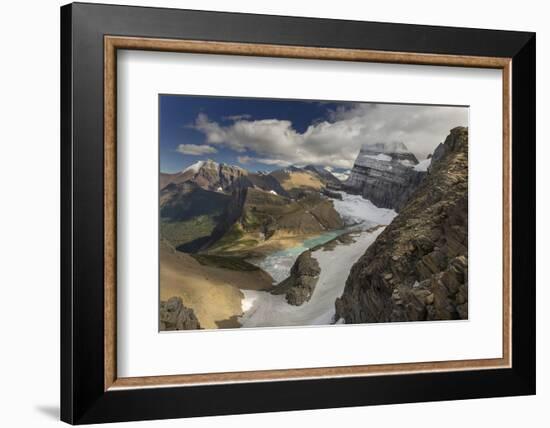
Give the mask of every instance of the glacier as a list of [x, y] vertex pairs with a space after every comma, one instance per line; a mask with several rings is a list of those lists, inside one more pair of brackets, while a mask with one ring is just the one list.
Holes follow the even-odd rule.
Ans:
[[[274, 295], [266, 291], [242, 290], [244, 297], [241, 302], [243, 313], [239, 320], [243, 328], [290, 326], [325, 325], [333, 323], [335, 314], [335, 300], [342, 295], [350, 269], [382, 231], [383, 226], [373, 230], [373, 226], [389, 224], [397, 214], [394, 210], [379, 208], [360, 196], [341, 192], [343, 200], [333, 199], [334, 206], [351, 230], [352, 244], [338, 244], [330, 250], [318, 249], [312, 252], [312, 257], [316, 259], [321, 267], [321, 272], [311, 299], [300, 306], [289, 305], [286, 301], [284, 295]], [[287, 277], [296, 258], [307, 249], [328, 241], [344, 231], [336, 231], [331, 234], [324, 234], [299, 246], [269, 255], [258, 264], [278, 282]]]

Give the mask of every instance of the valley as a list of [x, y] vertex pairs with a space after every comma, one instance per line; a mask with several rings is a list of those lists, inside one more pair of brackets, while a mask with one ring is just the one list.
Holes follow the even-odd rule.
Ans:
[[[456, 128], [429, 158], [419, 162], [403, 143], [363, 145], [352, 170], [334, 172], [317, 165], [291, 166], [267, 172], [256, 172], [210, 160], [199, 161], [179, 173], [160, 174], [160, 272], [161, 330], [193, 328], [197, 329], [271, 327], [403, 320], [411, 310], [410, 305], [416, 305], [411, 320], [467, 317], [467, 296], [464, 291], [464, 262], [467, 270], [467, 251], [464, 246], [467, 229], [457, 229], [441, 222], [450, 215], [463, 221], [463, 188], [449, 186], [465, 180], [459, 166], [453, 178], [447, 176], [447, 167], [456, 163], [464, 151], [464, 128]], [[425, 225], [423, 231], [434, 243], [427, 251], [406, 262], [392, 244], [408, 247], [422, 241], [411, 222]], [[365, 279], [357, 272], [365, 270], [373, 277], [373, 284], [383, 283], [385, 288], [365, 288]], [[437, 241], [429, 234], [442, 227], [448, 235], [448, 244]], [[446, 209], [439, 217], [431, 213], [432, 222], [422, 219], [423, 212]], [[392, 272], [391, 264], [411, 266], [406, 274]], [[409, 306], [404, 309], [394, 292], [410, 298]], [[461, 292], [460, 296], [447, 293], [448, 285]], [[380, 308], [378, 302], [383, 302], [384, 316], [377, 318]], [[417, 263], [424, 254], [425, 269]], [[371, 274], [383, 259], [384, 267]], [[441, 280], [448, 282], [438, 289]], [[418, 289], [418, 278], [424, 281]], [[356, 296], [366, 296], [357, 302]]]

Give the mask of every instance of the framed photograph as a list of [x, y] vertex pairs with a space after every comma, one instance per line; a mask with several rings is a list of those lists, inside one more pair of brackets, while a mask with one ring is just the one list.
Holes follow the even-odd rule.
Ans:
[[533, 33], [75, 3], [61, 8], [61, 153], [62, 159], [61, 420], [75, 424], [535, 394], [535, 37]]

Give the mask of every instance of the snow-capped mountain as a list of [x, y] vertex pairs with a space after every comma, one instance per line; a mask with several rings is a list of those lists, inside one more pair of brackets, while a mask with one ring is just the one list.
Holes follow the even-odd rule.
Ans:
[[203, 161], [199, 161], [189, 166], [180, 172], [173, 174], [169, 174], [161, 173], [160, 180], [160, 185], [161, 189], [172, 183], [178, 184], [189, 181], [194, 183], [205, 190], [224, 191], [230, 187], [234, 182], [240, 178], [248, 175], [248, 171], [239, 167], [216, 162], [209, 159]]

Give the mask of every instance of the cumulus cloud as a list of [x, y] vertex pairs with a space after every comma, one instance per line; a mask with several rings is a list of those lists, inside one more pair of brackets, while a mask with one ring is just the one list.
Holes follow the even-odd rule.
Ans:
[[246, 164], [252, 161], [254, 159], [249, 156], [238, 156], [237, 158], [238, 162], [242, 164]]
[[279, 159], [261, 158], [255, 158], [254, 160], [257, 162], [267, 165], [277, 165], [275, 166], [285, 167], [290, 166], [293, 162], [283, 160]]
[[290, 121], [274, 119], [254, 120], [238, 119], [226, 126], [210, 120], [203, 112], [198, 115], [193, 127], [204, 134], [206, 143], [212, 145], [222, 145], [238, 152], [252, 151], [259, 156], [253, 160], [270, 165], [313, 164], [347, 168], [351, 167], [362, 145], [380, 142], [403, 142], [419, 159], [423, 159], [434, 150], [437, 145], [443, 141], [453, 126], [468, 126], [468, 109], [463, 107], [355, 103], [343, 104], [335, 109], [327, 112], [327, 120], [314, 122], [302, 133], [296, 131]]
[[187, 155], [197, 156], [201, 155], [217, 153], [218, 150], [214, 147], [206, 145], [184, 144], [179, 144], [176, 150], [180, 153]]
[[262, 158], [258, 158], [247, 156], [238, 156], [237, 159], [239, 163], [243, 164], [247, 164], [251, 162], [256, 162], [268, 165], [274, 165], [284, 167], [291, 165], [291, 162], [279, 159]]

